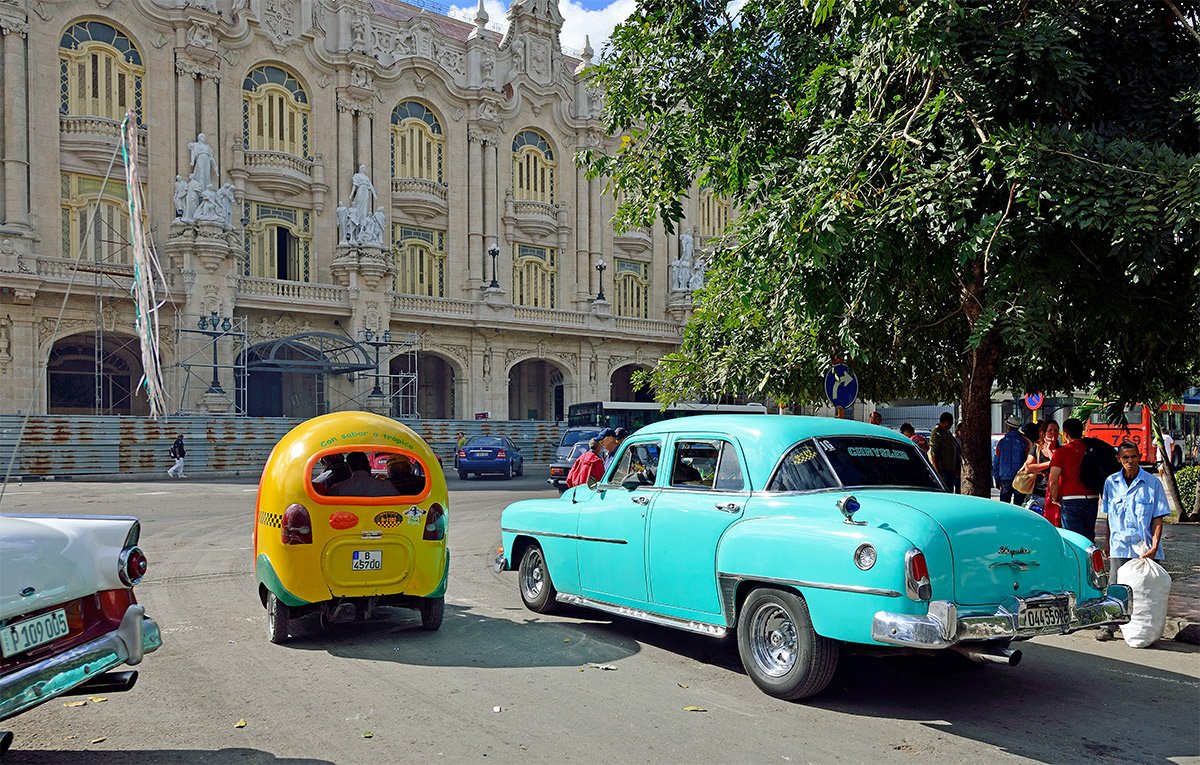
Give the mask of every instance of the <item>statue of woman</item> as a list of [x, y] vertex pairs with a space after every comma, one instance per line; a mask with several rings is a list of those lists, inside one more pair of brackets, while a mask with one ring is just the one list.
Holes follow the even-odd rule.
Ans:
[[213, 177], [216, 173], [216, 163], [212, 148], [206, 141], [206, 135], [202, 132], [197, 135], [197, 140], [188, 144], [193, 171], [192, 176], [198, 182], [201, 189], [207, 188], [213, 181]]
[[366, 225], [367, 219], [371, 217], [376, 195], [372, 182], [365, 172], [365, 165], [360, 165], [357, 172], [353, 174], [349, 216], [350, 220], [357, 229]]

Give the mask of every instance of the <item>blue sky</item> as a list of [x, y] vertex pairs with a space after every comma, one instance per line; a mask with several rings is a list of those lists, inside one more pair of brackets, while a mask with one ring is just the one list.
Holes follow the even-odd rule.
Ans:
[[[636, 7], [636, 0], [559, 0], [559, 8], [564, 17], [564, 24], [560, 39], [564, 47], [577, 51], [583, 49], [585, 34], [589, 39], [598, 57], [603, 42], [607, 40], [614, 26], [629, 15]], [[485, 7], [489, 16], [490, 24], [502, 27], [506, 24], [506, 14], [508, 2], [501, 0], [485, 0]], [[451, 5], [450, 16], [471, 21], [475, 16], [476, 2], [462, 5]]]

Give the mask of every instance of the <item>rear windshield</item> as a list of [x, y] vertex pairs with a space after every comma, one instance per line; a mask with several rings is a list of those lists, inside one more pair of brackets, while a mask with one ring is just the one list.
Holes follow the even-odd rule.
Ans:
[[803, 491], [837, 487], [864, 487], [884, 486], [938, 490], [942, 489], [924, 458], [913, 444], [889, 439], [857, 436], [839, 436], [802, 441], [792, 448], [784, 458], [767, 490], [782, 491]]
[[581, 441], [585, 442], [597, 436], [601, 430], [598, 429], [588, 429], [584, 430], [568, 430], [563, 436], [559, 446], [569, 446]]
[[493, 447], [503, 447], [504, 443], [503, 439], [499, 437], [478, 437], [471, 440], [466, 446], [466, 448]]

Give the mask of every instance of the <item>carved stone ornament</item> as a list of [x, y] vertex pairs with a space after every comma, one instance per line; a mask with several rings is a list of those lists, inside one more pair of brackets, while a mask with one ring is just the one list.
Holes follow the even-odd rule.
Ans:
[[266, 317], [261, 317], [256, 326], [250, 333], [250, 342], [254, 343], [291, 336], [303, 332], [311, 331], [313, 326], [307, 316], [301, 323], [293, 314], [287, 313], [273, 319]]
[[8, 364], [12, 359], [12, 331], [13, 321], [9, 316], [0, 317], [0, 364]]
[[459, 43], [448, 39], [428, 20], [418, 18], [408, 28], [386, 29], [376, 26], [372, 30], [367, 53], [377, 59], [383, 67], [388, 67], [403, 59], [414, 57], [430, 59], [453, 75], [464, 76], [466, 72], [466, 55]]
[[260, 8], [260, 21], [277, 49], [295, 39], [297, 27], [297, 11], [299, 3], [295, 0], [262, 0]]

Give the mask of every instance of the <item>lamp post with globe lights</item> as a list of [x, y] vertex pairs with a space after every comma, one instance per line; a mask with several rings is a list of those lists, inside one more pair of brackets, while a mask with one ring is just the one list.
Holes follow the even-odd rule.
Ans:
[[378, 335], [371, 329], [363, 329], [362, 334], [364, 344], [374, 347], [374, 369], [373, 374], [374, 386], [369, 395], [372, 398], [381, 398], [383, 394], [380, 384], [379, 363], [379, 348], [386, 346], [390, 347], [392, 343], [390, 330], [384, 330], [382, 334]]
[[488, 253], [491, 258], [492, 264], [492, 277], [489, 285], [489, 289], [499, 289], [500, 285], [497, 279], [497, 259], [500, 252], [499, 248], [493, 243], [488, 249]]
[[212, 378], [207, 393], [224, 394], [218, 378], [218, 361], [217, 342], [218, 338], [232, 331], [233, 322], [231, 317], [221, 317], [216, 311], [212, 311], [209, 317], [201, 316], [197, 323], [197, 331], [206, 336], [211, 338], [212, 344]]
[[603, 258], [598, 258], [594, 268], [598, 271], [599, 278], [598, 293], [596, 298], [597, 302], [604, 302], [606, 299], [604, 292], [603, 279], [603, 272], [607, 269], [607, 265]]

